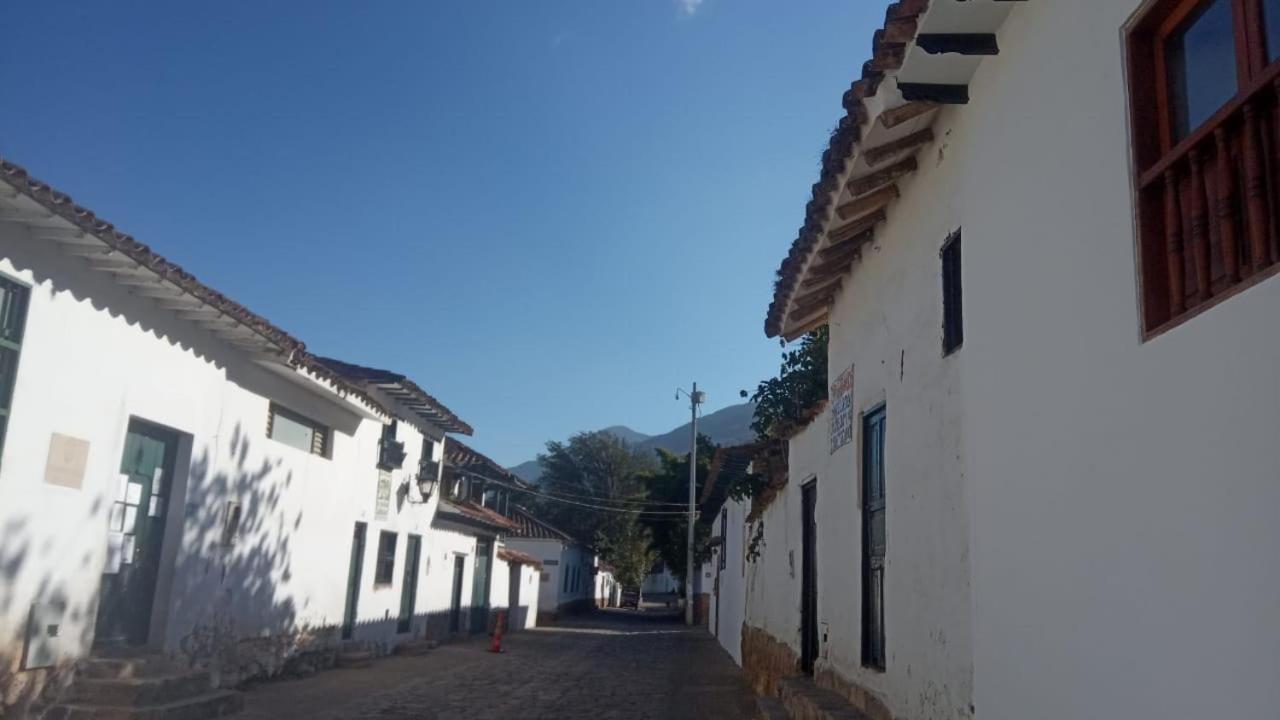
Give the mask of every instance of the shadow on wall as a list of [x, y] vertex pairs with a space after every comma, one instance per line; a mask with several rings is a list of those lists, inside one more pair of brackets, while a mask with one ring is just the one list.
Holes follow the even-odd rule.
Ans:
[[[88, 647], [92, 642], [93, 619], [96, 609], [96, 595], [86, 599], [74, 597], [60, 578], [65, 576], [50, 540], [40, 542], [38, 548], [32, 534], [33, 519], [26, 517], [9, 517], [0, 525], [0, 618], [12, 617], [20, 612], [24, 621], [15, 625], [7, 636], [0, 638], [0, 717], [24, 717], [29, 707], [65, 686], [71, 679], [71, 663], [62, 661], [51, 667], [28, 670], [21, 669], [27, 653], [36, 656], [56, 649], [41, 645], [28, 648], [26, 644], [27, 628], [33, 620], [32, 607], [37, 606], [63, 618], [60, 626], [80, 627], [79, 637], [59, 637], [62, 647]], [[99, 494], [92, 502], [85, 523], [92, 528], [95, 518], [103, 523], [105, 542], [104, 498]], [[78, 572], [97, 572], [91, 565], [94, 555], [87, 550], [77, 561]], [[29, 587], [26, 575], [40, 573], [32, 590], [18, 595], [19, 588]]]
[[167, 612], [166, 636], [170, 652], [175, 652], [191, 666], [209, 669], [220, 686], [231, 686], [253, 678], [278, 674], [290, 656], [337, 640], [330, 628], [310, 628], [297, 622], [297, 608], [288, 588], [292, 578], [291, 547], [304, 520], [304, 510], [288, 511], [282, 508], [282, 500], [295, 481], [292, 470], [283, 470], [279, 459], [250, 466], [250, 435], [237, 423], [216, 462], [207, 448], [191, 461], [181, 538], [167, 604], [161, 594], [157, 598], [157, 612]]

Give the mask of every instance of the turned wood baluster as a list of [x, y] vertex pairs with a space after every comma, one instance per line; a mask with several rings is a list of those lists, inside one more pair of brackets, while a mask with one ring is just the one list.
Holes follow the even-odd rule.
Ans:
[[1215, 130], [1217, 186], [1217, 191], [1214, 206], [1214, 213], [1219, 230], [1222, 261], [1228, 283], [1233, 284], [1240, 280], [1238, 265], [1239, 251], [1237, 246], [1236, 227], [1234, 212], [1234, 181], [1230, 148], [1225, 128], [1220, 126]]
[[1183, 249], [1182, 219], [1178, 197], [1178, 178], [1171, 168], [1165, 172], [1165, 224], [1170, 314], [1171, 318], [1181, 315], [1185, 310], [1185, 296], [1184, 281], [1185, 273]]
[[1246, 212], [1252, 270], [1256, 272], [1269, 264], [1269, 231], [1267, 199], [1267, 187], [1263, 146], [1258, 133], [1258, 123], [1255, 104], [1251, 102], [1244, 107], [1244, 130], [1243, 147], [1245, 170], [1245, 186]]
[[1190, 151], [1191, 174], [1190, 179], [1191, 246], [1197, 277], [1197, 289], [1196, 296], [1197, 304], [1208, 300], [1211, 296], [1209, 239], [1208, 234], [1208, 219], [1206, 209], [1206, 191], [1202, 167], [1203, 160], [1199, 148]]
[[[1280, 259], [1280, 228], [1276, 227], [1280, 219], [1280, 197], [1273, 194], [1280, 190], [1280, 106], [1273, 105], [1275, 122], [1271, 123], [1272, 133], [1267, 133], [1271, 138], [1273, 161], [1271, 167], [1272, 183], [1270, 201], [1271, 212], [1268, 217], [1269, 249], [1269, 257], [1272, 261]], [[1280, 100], [1280, 76], [1273, 81], [1274, 99]], [[1263, 267], [1259, 264], [1259, 259], [1254, 258], [1254, 267]], [[1262, 128], [1259, 132], [1266, 133], [1266, 129]]]

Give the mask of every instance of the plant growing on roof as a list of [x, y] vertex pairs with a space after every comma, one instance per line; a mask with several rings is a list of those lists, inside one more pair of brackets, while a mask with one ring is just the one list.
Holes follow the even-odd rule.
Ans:
[[798, 347], [782, 354], [782, 362], [778, 376], [761, 382], [751, 399], [756, 405], [751, 426], [760, 441], [784, 439], [794, 427], [803, 422], [805, 414], [828, 398], [828, 380], [827, 375], [829, 330], [825, 325], [805, 335]]

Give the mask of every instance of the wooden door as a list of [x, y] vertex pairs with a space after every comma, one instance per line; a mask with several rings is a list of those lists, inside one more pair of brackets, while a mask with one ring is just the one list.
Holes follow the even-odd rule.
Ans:
[[400, 610], [397, 626], [397, 633], [406, 633], [411, 630], [413, 617], [415, 611], [421, 548], [421, 536], [409, 534], [406, 552], [406, 559], [402, 587], [402, 594]]
[[465, 567], [465, 556], [456, 554], [454, 566], [449, 628], [450, 632], [457, 632], [461, 630], [461, 607]]
[[134, 420], [129, 423], [121, 462], [118, 493], [110, 508], [108, 542], [108, 562], [102, 577], [94, 640], [95, 646], [138, 646], [147, 644], [151, 620], [156, 582], [159, 570], [167, 510], [177, 446], [176, 434], [145, 422]]
[[366, 541], [367, 525], [362, 522], [356, 522], [354, 527], [349, 564], [349, 573], [343, 624], [342, 631], [342, 638], [349, 639], [353, 637], [354, 630], [358, 617], [358, 605]]
[[817, 535], [816, 530], [816, 481], [811, 481], [802, 488], [802, 577], [801, 600], [801, 658], [802, 670], [808, 674], [813, 674], [815, 661], [818, 655], [816, 554]]

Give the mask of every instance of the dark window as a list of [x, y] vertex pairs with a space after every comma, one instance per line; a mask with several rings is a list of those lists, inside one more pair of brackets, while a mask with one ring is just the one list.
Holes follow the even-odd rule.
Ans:
[[883, 670], [886, 666], [884, 614], [884, 564], [886, 552], [885, 493], [885, 446], [886, 410], [882, 407], [863, 415], [862, 503], [863, 540], [862, 545], [862, 564], [863, 568], [861, 633], [862, 637], [862, 665]]
[[943, 291], [943, 354], [951, 354], [963, 344], [962, 288], [961, 277], [961, 233], [957, 230], [946, 242], [941, 250]]
[[720, 519], [720, 533], [721, 543], [718, 554], [719, 556], [718, 569], [723, 572], [726, 568], [727, 560], [727, 508], [722, 508]]
[[397, 535], [391, 532], [381, 531], [377, 550], [374, 585], [376, 586], [389, 585], [393, 583], [397, 539]]
[[18, 363], [25, 327], [29, 297], [29, 290], [27, 286], [5, 277], [0, 277], [0, 450], [2, 450], [9, 420]]
[[564, 573], [563, 582], [563, 587], [562, 592], [567, 593], [569, 592], [570, 584], [570, 575], [571, 569], [568, 565], [562, 568], [562, 572]]
[[1144, 331], [1150, 336], [1271, 275], [1280, 259], [1279, 205], [1268, 199], [1280, 196], [1280, 160], [1275, 152], [1274, 109], [1277, 103], [1277, 61], [1280, 57], [1280, 0], [1157, 0], [1127, 29], [1129, 100], [1138, 206], [1138, 237]]
[[300, 414], [272, 402], [269, 409], [267, 437], [306, 452], [324, 457], [329, 457], [329, 428]]
[[1169, 81], [1168, 89], [1174, 141], [1180, 140], [1197, 128], [1233, 96], [1237, 88], [1234, 41], [1230, 0], [1209, 0], [1181, 22], [1168, 36], [1165, 42], [1165, 59]]

